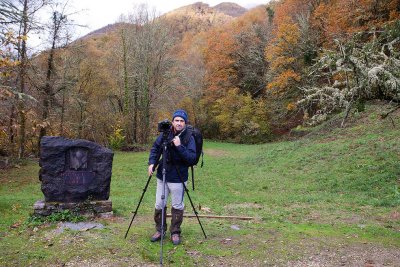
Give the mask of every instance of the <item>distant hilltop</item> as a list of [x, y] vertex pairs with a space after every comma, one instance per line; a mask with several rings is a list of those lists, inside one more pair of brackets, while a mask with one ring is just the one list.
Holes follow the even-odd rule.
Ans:
[[235, 3], [228, 2], [224, 2], [212, 7], [215, 9], [220, 12], [233, 17], [238, 17], [244, 14], [247, 10], [247, 9]]
[[186, 13], [194, 13], [200, 15], [212, 14], [216, 14], [221, 13], [231, 17], [236, 17], [240, 16], [245, 13], [247, 9], [235, 3], [227, 2], [223, 2], [213, 7], [211, 7], [207, 4], [202, 2], [196, 2], [196, 3], [179, 8], [174, 10], [167, 13], [167, 15], [172, 15]]
[[[196, 2], [196, 3], [178, 8], [164, 14], [167, 18], [185, 23], [194, 24], [201, 24], [196, 26], [192, 25], [187, 25], [185, 30], [196, 28], [205, 28], [205, 27], [224, 23], [242, 15], [248, 11], [247, 9], [235, 3], [229, 2], [223, 2], [211, 8], [208, 4], [201, 2]], [[113, 24], [109, 24], [101, 28], [95, 30], [78, 39], [85, 39], [93, 36], [105, 34], [116, 31], [117, 30], [124, 26], [125, 23], [120, 23], [118, 22]], [[185, 19], [181, 20], [183, 16]]]

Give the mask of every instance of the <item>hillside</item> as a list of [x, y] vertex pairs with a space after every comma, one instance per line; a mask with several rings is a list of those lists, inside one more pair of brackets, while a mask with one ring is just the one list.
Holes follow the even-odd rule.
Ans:
[[112, 24], [109, 24], [101, 28], [95, 30], [78, 39], [78, 40], [85, 39], [102, 35], [110, 34], [120, 30], [122, 28], [127, 26], [129, 24], [127, 23], [116, 23]]
[[232, 17], [238, 17], [244, 14], [247, 10], [247, 9], [235, 3], [225, 2], [224, 2], [212, 7], [212, 8], [220, 12]]
[[212, 7], [208, 4], [199, 2], [193, 4], [181, 7], [169, 12], [165, 15], [169, 16], [180, 15], [184, 14], [193, 16], [214, 16], [223, 17], [223, 14], [230, 17], [237, 17], [242, 15], [248, 10], [243, 7], [235, 3], [228, 2], [224, 2]]
[[245, 13], [246, 9], [234, 3], [223, 3], [211, 8], [208, 4], [198, 2], [193, 4], [182, 7], [167, 13], [164, 16], [173, 26], [175, 33], [178, 37], [182, 37], [183, 34], [187, 32], [197, 32], [209, 30], [212, 27], [224, 24]]
[[[212, 7], [205, 3], [198, 2], [193, 4], [181, 7], [167, 13], [162, 16], [175, 25], [178, 29], [177, 31], [181, 33], [193, 30], [205, 30], [209, 28], [229, 21], [246, 13], [247, 9], [235, 3], [228, 2], [224, 2]], [[127, 23], [116, 23], [112, 24], [109, 24], [101, 28], [97, 29], [78, 39], [85, 39], [101, 35], [112, 33], [122, 28]]]

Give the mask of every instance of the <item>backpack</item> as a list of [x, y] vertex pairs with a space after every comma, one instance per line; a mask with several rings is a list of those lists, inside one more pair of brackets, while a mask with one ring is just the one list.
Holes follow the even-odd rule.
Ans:
[[190, 137], [193, 136], [194, 138], [195, 143], [196, 147], [196, 159], [194, 164], [189, 167], [191, 167], [192, 179], [192, 187], [194, 191], [194, 170], [193, 166], [198, 164], [201, 156], [203, 158], [202, 159], [200, 167], [203, 167], [204, 162], [203, 159], [204, 155], [203, 150], [203, 137], [199, 129], [196, 128], [191, 125], [187, 125], [186, 130], [187, 132], [183, 141], [184, 144], [188, 144], [190, 140]]

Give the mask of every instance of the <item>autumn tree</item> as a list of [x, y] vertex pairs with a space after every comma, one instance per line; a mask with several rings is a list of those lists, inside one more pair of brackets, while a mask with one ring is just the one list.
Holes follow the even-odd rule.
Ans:
[[174, 71], [176, 74], [175, 79], [171, 80], [171, 87], [174, 88], [173, 92], [176, 97], [173, 99], [173, 105], [183, 108], [188, 112], [191, 123], [199, 127], [201, 123], [203, 114], [200, 102], [204, 93], [206, 69], [204, 58], [203, 49], [206, 43], [206, 36], [205, 32], [195, 34], [190, 32], [185, 34], [181, 42], [175, 45], [174, 51], [176, 51], [175, 56], [177, 61], [175, 65]]
[[[219, 130], [220, 123], [213, 119], [224, 112], [224, 107], [220, 106], [218, 100], [228, 97], [229, 92], [237, 92], [245, 97], [249, 95], [254, 101], [258, 101], [258, 98], [263, 96], [265, 87], [265, 75], [268, 68], [268, 63], [264, 56], [264, 48], [269, 41], [271, 36], [271, 24], [269, 21], [269, 13], [265, 7], [260, 7], [250, 11], [232, 22], [206, 32], [206, 49], [204, 49], [205, 74], [204, 79], [204, 87], [202, 100], [200, 101], [203, 119], [201, 125], [204, 129], [205, 134], [209, 137], [217, 137], [222, 134]], [[265, 122], [268, 123], [268, 118], [265, 116]]]
[[264, 142], [270, 139], [271, 129], [270, 131], [267, 110], [264, 102], [260, 99], [253, 99], [249, 93], [241, 94], [238, 89], [234, 89], [227, 92], [225, 96], [217, 100], [214, 105], [218, 107], [214, 115], [216, 121], [219, 125], [220, 133], [219, 138], [225, 140], [227, 139], [233, 141], [243, 143], [247, 143]]
[[214, 105], [216, 100], [222, 98], [229, 90], [236, 89], [237, 72], [234, 68], [234, 62], [233, 53], [236, 49], [236, 45], [232, 28], [224, 27], [219, 27], [207, 32], [206, 47], [204, 51], [204, 56], [206, 72], [204, 79], [204, 93], [201, 102], [205, 120], [202, 124], [202, 128], [206, 136], [214, 138], [219, 135], [218, 126], [215, 121], [211, 119], [213, 110], [219, 107]]
[[[355, 33], [367, 32], [381, 29], [389, 22], [397, 21], [400, 18], [399, 1], [395, 0], [379, 1], [381, 0], [362, 0], [358, 1], [344, 0], [336, 0], [334, 1], [322, 1], [316, 6], [312, 21], [313, 25], [321, 34], [321, 42], [327, 49], [330, 45], [334, 45], [334, 39], [344, 40]], [[364, 38], [369, 38], [372, 36], [367, 34]]]
[[235, 41], [233, 29], [227, 26], [223, 27], [220, 27], [208, 32], [207, 44], [205, 52], [205, 59], [207, 71], [206, 76], [205, 75], [207, 89], [204, 96], [211, 102], [223, 96], [226, 91], [235, 87], [236, 76], [236, 72], [234, 68], [234, 63], [233, 52], [237, 50], [237, 45]]
[[274, 18], [275, 27], [273, 40], [265, 47], [265, 54], [266, 58], [270, 63], [270, 71], [268, 75], [268, 89], [276, 91], [278, 93], [282, 93], [294, 90], [301, 80], [303, 67], [312, 63], [312, 59], [317, 55], [315, 40], [313, 38], [313, 34], [310, 24], [310, 15], [313, 10], [311, 4], [316, 1], [296, 0], [286, 0], [278, 4], [275, 9]]
[[274, 14], [273, 22], [274, 24], [273, 37], [265, 48], [265, 57], [269, 64], [269, 68], [266, 75], [266, 94], [271, 110], [272, 123], [276, 132], [280, 134], [287, 132], [293, 127], [301, 123], [301, 114], [298, 113], [295, 103], [299, 99], [301, 92], [298, 88], [304, 81], [303, 79], [306, 68], [313, 64], [314, 59], [318, 53], [318, 33], [311, 26], [310, 22], [312, 13], [319, 1], [299, 0], [286, 0], [279, 2], [273, 6]]
[[15, 108], [16, 106], [14, 94], [17, 93], [14, 85], [15, 75], [15, 69], [17, 68], [18, 62], [13, 49], [16, 45], [18, 41], [17, 38], [8, 25], [18, 21], [18, 8], [10, 2], [3, 2], [3, 6], [0, 11], [0, 85], [0, 101], [1, 105], [0, 112], [0, 154], [7, 154], [8, 151], [12, 150], [12, 145], [8, 146], [10, 144], [14, 144], [16, 135], [15, 128]]
[[233, 58], [235, 59], [234, 67], [237, 73], [237, 85], [241, 93], [249, 93], [254, 97], [262, 95], [266, 86], [265, 77], [268, 67], [268, 63], [264, 56], [264, 48], [270, 41], [271, 37], [272, 25], [270, 21], [269, 22], [268, 12], [265, 7], [260, 7], [255, 9], [239, 18], [235, 25], [240, 30], [235, 36], [235, 40], [237, 47], [233, 54]]

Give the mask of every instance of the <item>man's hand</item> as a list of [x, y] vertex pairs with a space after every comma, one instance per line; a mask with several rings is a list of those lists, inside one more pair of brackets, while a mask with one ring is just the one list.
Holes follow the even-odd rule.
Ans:
[[181, 141], [179, 136], [175, 136], [172, 141], [173, 141], [174, 145], [177, 147], [181, 145]]
[[150, 164], [148, 168], [148, 174], [150, 177], [153, 173], [153, 170], [154, 164]]

